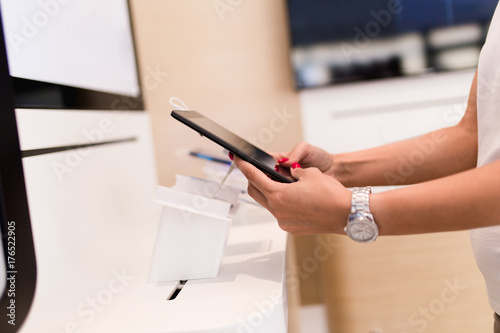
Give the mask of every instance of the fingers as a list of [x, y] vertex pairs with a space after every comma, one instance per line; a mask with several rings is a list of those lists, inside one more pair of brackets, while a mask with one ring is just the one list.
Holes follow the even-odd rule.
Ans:
[[303, 169], [298, 163], [293, 163], [290, 169], [290, 170], [292, 177], [296, 179], [298, 181], [302, 179], [313, 180], [311, 179], [321, 177], [324, 175], [323, 174], [318, 168], [312, 167], [307, 168]]
[[249, 163], [235, 156], [233, 160], [236, 166], [244, 175], [252, 185], [256, 187], [261, 193], [265, 194], [270, 191], [275, 182], [269, 179], [266, 174]]
[[268, 176], [258, 169], [249, 163], [233, 155], [233, 160], [236, 166], [244, 175], [248, 180], [248, 194], [257, 202], [267, 209], [269, 209], [268, 198], [267, 200], [266, 194], [268, 194], [271, 187], [275, 182], [267, 177]]
[[303, 169], [302, 168], [299, 163], [294, 163], [291, 165], [290, 172], [292, 177], [297, 180], [301, 180], [300, 179], [303, 175], [305, 170]]
[[282, 158], [278, 160], [278, 164], [282, 165], [282, 166], [290, 168], [292, 165], [294, 163], [302, 161], [307, 155], [309, 151], [310, 147], [310, 145], [306, 143], [302, 142], [302, 143], [297, 144], [292, 151], [285, 155], [282, 155], [281, 154]]
[[264, 208], [269, 209], [269, 206], [267, 198], [251, 183], [249, 181], [248, 185], [248, 189], [247, 190], [249, 195], [258, 203], [264, 207]]
[[309, 154], [311, 146], [306, 143], [302, 142], [298, 144], [297, 144], [295, 148], [289, 153], [287, 157], [292, 161], [299, 162], [303, 160]]

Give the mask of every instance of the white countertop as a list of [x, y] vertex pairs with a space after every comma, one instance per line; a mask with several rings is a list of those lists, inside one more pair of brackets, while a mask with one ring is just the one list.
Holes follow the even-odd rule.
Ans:
[[101, 321], [95, 321], [87, 331], [105, 332], [246, 332], [244, 326], [250, 327], [253, 332], [286, 332], [286, 297], [282, 294], [286, 290], [284, 281], [286, 234], [278, 226], [273, 217], [262, 208], [246, 206], [247, 214], [251, 221], [246, 224], [236, 224], [232, 226], [220, 272], [216, 278], [211, 279], [189, 280], [174, 300], [166, 300], [175, 288], [175, 283], [158, 286], [150, 285], [143, 281], [135, 283], [133, 293]]
[[[148, 270], [130, 265], [128, 269], [110, 269], [106, 277], [101, 277], [103, 289], [94, 289], [84, 297], [80, 296], [80, 305], [69, 305], [70, 309], [65, 317], [58, 319], [57, 310], [42, 300], [32, 310], [31, 317], [21, 332], [31, 332], [50, 318], [51, 326], [68, 333], [101, 332], [163, 332], [167, 333], [180, 332], [267, 332], [278, 333], [287, 331], [287, 311], [285, 271], [286, 242], [287, 234], [279, 228], [274, 218], [264, 208], [243, 204], [235, 222], [231, 228], [221, 268], [217, 277], [210, 279], [189, 280], [174, 300], [167, 300], [177, 286], [176, 282], [154, 285], [147, 283]], [[75, 288], [85, 280], [75, 281]], [[149, 265], [140, 265], [145, 269]], [[43, 289], [49, 286], [39, 285]], [[144, 258], [147, 262], [151, 258]]]

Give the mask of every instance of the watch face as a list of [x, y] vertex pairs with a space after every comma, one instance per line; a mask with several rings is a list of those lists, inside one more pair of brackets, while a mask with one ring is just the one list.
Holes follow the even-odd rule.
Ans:
[[361, 242], [368, 242], [372, 241], [376, 239], [378, 235], [378, 229], [375, 223], [367, 218], [363, 217], [357, 217], [349, 222], [345, 230], [347, 234], [354, 240]]

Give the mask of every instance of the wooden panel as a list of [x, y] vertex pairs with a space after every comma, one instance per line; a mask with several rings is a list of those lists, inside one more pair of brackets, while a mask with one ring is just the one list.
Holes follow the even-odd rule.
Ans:
[[300, 294], [302, 305], [309, 305], [323, 303], [326, 301], [326, 294], [323, 281], [324, 277], [323, 266], [320, 261], [315, 256], [315, 249], [321, 249], [321, 245], [317, 241], [317, 236], [300, 236], [295, 238], [297, 252], [295, 266], [296, 271], [295, 274], [300, 285]]
[[294, 236], [289, 235], [287, 242], [287, 251], [286, 266], [287, 282], [288, 304], [288, 333], [300, 333], [300, 310], [301, 304], [300, 285], [293, 283], [289, 283], [291, 277], [293, 279], [296, 275], [298, 273], [296, 268], [297, 256], [297, 249], [296, 247], [297, 243]]
[[331, 332], [377, 332], [385, 332], [408, 333], [419, 332], [437, 333], [448, 332], [490, 332], [492, 325], [492, 311], [488, 305], [484, 282], [476, 265], [471, 252], [468, 232], [447, 233], [396, 237], [381, 237], [373, 244], [358, 244], [345, 237], [336, 235], [322, 236], [325, 240], [334, 244], [338, 249], [324, 262], [328, 297], [328, 308]]
[[272, 151], [290, 151], [301, 139], [301, 129], [298, 97], [293, 88], [292, 73], [289, 61], [285, 2], [281, 1], [256, 0], [248, 1], [165, 0], [161, 1], [147, 0], [133, 0], [132, 4], [141, 73], [142, 86], [144, 90], [146, 109], [151, 113], [160, 184], [168, 186], [173, 184], [175, 173], [201, 176], [202, 162], [177, 154], [179, 148], [203, 148], [221, 152], [220, 148], [171, 118], [169, 98], [178, 97], [190, 108], [201, 112], [264, 149]]

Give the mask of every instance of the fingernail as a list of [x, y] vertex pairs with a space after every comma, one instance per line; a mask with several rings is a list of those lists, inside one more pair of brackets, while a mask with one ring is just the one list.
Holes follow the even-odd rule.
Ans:
[[287, 158], [283, 158], [279, 160], [278, 163], [284, 163], [290, 160]]
[[233, 161], [234, 157], [233, 153], [231, 152], [229, 152], [228, 155], [231, 161]]
[[298, 163], [293, 163], [291, 167], [292, 169], [301, 168], [300, 164]]
[[274, 167], [274, 170], [279, 173], [279, 169], [277, 165]]

